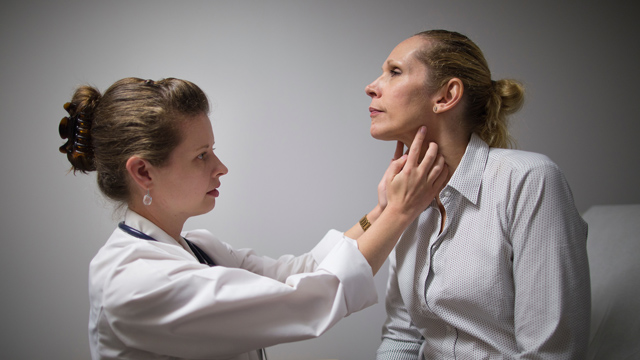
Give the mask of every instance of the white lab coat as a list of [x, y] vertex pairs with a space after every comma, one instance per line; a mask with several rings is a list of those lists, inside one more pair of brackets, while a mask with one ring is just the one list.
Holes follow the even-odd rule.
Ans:
[[257, 256], [251, 249], [237, 250], [203, 230], [184, 232], [183, 236], [196, 244], [210, 256], [218, 266], [210, 267], [199, 263], [185, 244], [178, 245], [172, 238], [148, 220], [129, 210], [125, 218], [126, 224], [152, 237], [158, 241], [141, 240], [117, 228], [91, 262], [89, 277], [90, 309], [89, 335], [92, 359], [258, 359], [257, 349], [283, 343], [318, 337], [342, 318], [376, 303], [377, 295], [370, 266], [359, 251], [355, 242], [333, 229], [308, 253], [298, 257], [288, 255], [275, 259]]

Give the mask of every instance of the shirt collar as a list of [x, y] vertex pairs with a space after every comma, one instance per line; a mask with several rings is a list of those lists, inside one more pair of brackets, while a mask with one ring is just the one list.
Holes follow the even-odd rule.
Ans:
[[476, 205], [478, 199], [484, 171], [488, 157], [489, 151], [489, 147], [477, 134], [473, 133], [459, 165], [455, 171], [447, 186], [454, 189], [471, 202]]

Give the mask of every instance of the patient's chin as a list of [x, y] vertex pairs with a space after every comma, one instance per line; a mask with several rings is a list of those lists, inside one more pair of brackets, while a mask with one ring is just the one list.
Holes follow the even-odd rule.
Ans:
[[396, 140], [389, 134], [379, 130], [372, 127], [370, 130], [370, 135], [375, 139], [385, 141], [389, 141]]

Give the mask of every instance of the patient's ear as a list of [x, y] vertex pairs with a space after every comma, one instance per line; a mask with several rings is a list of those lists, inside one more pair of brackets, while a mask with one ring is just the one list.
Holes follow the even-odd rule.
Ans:
[[436, 97], [434, 106], [437, 107], [437, 112], [439, 113], [447, 111], [452, 109], [461, 101], [464, 90], [464, 86], [461, 80], [457, 78], [452, 78], [441, 89], [436, 92]]

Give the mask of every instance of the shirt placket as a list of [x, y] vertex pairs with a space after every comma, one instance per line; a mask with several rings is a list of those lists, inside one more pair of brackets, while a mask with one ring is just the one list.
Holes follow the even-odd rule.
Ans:
[[[429, 265], [426, 268], [428, 272], [426, 279], [425, 287], [424, 300], [427, 307], [432, 312], [441, 320], [437, 307], [429, 306], [429, 302], [435, 300], [429, 296], [430, 289], [433, 295], [439, 293], [441, 289], [433, 288], [438, 286], [437, 282], [434, 283], [435, 276], [443, 271], [443, 262], [437, 260], [445, 256], [447, 244], [442, 244], [445, 240], [448, 230], [453, 219], [451, 209], [456, 208], [457, 204], [460, 200], [460, 196], [455, 196], [455, 193], [449, 185], [440, 193], [440, 200], [445, 210], [446, 218], [441, 233], [431, 237], [430, 242], [428, 258]], [[446, 323], [446, 319], [442, 319], [444, 324], [446, 334], [443, 340], [441, 349], [446, 358], [455, 359], [455, 346], [457, 338], [457, 329], [453, 326]], [[442, 213], [438, 210], [439, 215], [438, 220], [442, 225]]]

